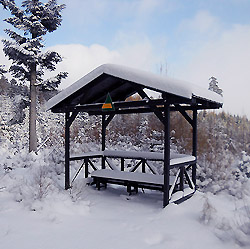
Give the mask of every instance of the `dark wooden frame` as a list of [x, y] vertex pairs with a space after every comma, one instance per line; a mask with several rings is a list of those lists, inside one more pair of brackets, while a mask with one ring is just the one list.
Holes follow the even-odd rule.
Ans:
[[[79, 112], [84, 110], [88, 111], [90, 115], [96, 115], [98, 114], [102, 116], [102, 143], [102, 151], [104, 151], [106, 147], [105, 143], [106, 131], [107, 126], [116, 114], [141, 113], [154, 112], [156, 115], [164, 125], [165, 134], [164, 145], [164, 186], [163, 205], [164, 207], [169, 204], [170, 197], [169, 195], [170, 185], [169, 181], [170, 167], [170, 111], [179, 111], [183, 116], [191, 125], [193, 129], [193, 150], [192, 155], [196, 157], [197, 155], [197, 109], [203, 109], [203, 106], [198, 105], [186, 106], [187, 105], [182, 106], [179, 104], [174, 105], [171, 103], [169, 103], [167, 98], [160, 100], [150, 100], [151, 104], [148, 108], [148, 102], [144, 101], [124, 102], [114, 103], [115, 111], [109, 112], [103, 112], [98, 110], [102, 105], [86, 105], [82, 107], [78, 106], [74, 108], [65, 107], [66, 112], [65, 139], [65, 189], [69, 189], [71, 187], [70, 180], [70, 161], [77, 159], [71, 159], [69, 153], [70, 145], [70, 127], [73, 121], [76, 117]], [[196, 187], [196, 162], [194, 162], [191, 167], [192, 167], [192, 181]], [[180, 175], [182, 185], [183, 183], [184, 170], [181, 170]], [[193, 112], [193, 119], [187, 114], [186, 110], [189, 110]], [[105, 157], [102, 157], [102, 168], [105, 169]], [[85, 165], [90, 162], [89, 158], [85, 158], [84, 161]], [[88, 174], [85, 166], [85, 177]], [[108, 182], [113, 182], [109, 178]], [[142, 103], [146, 104], [143, 107]], [[181, 169], [184, 169], [182, 166]], [[123, 168], [120, 170], [124, 170]]]
[[[105, 146], [106, 129], [107, 127], [115, 115], [120, 114], [145, 113], [154, 113], [164, 125], [164, 131], [165, 135], [164, 140], [164, 170], [163, 203], [164, 207], [169, 204], [170, 195], [169, 194], [170, 186], [169, 182], [170, 168], [170, 111], [179, 111], [182, 115], [192, 127], [193, 135], [193, 148], [192, 154], [196, 159], [197, 155], [197, 111], [205, 109], [216, 109], [222, 107], [222, 103], [207, 100], [194, 96], [190, 99], [160, 91], [162, 98], [158, 99], [150, 99], [144, 90], [145, 87], [136, 83], [130, 82], [125, 82], [127, 87], [130, 84], [131, 90], [127, 97], [137, 92], [141, 96], [142, 100], [136, 101], [126, 101], [123, 95], [120, 100], [118, 95], [113, 95], [117, 101], [113, 102], [114, 110], [110, 112], [102, 112], [102, 103], [99, 102], [85, 103], [81, 99], [82, 95], [81, 90], [51, 108], [52, 112], [59, 113], [65, 113], [65, 189], [69, 189], [71, 187], [70, 180], [70, 160], [78, 160], [70, 157], [70, 127], [79, 112], [85, 112], [91, 115], [102, 115], [102, 137], [101, 148], [104, 152], [106, 145]], [[108, 92], [111, 94], [116, 91], [115, 85], [108, 89], [106, 91], [98, 92], [98, 101], [105, 99]], [[191, 164], [192, 172], [192, 180], [196, 190], [196, 161]], [[95, 91], [95, 80], [86, 86], [87, 91]], [[180, 167], [180, 176], [181, 184], [182, 186], [185, 173], [184, 167]], [[91, 163], [90, 158], [83, 158], [84, 162], [80, 168]], [[102, 157], [101, 169], [105, 169], [105, 157]], [[121, 170], [124, 170], [124, 162], [121, 161]], [[190, 111], [194, 114], [191, 118], [187, 112]], [[85, 166], [85, 176], [88, 176], [88, 171]], [[102, 77], [107, 81], [107, 75]], [[119, 79], [118, 78], [119, 82], [124, 80]], [[119, 88], [122, 90], [122, 84]], [[100, 82], [102, 79], [100, 76]]]

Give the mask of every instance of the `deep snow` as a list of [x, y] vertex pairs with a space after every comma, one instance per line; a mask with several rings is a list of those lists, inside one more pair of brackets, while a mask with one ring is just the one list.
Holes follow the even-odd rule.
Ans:
[[[246, 219], [243, 206], [247, 203], [226, 194], [215, 195], [198, 192], [190, 199], [178, 205], [172, 203], [163, 210], [162, 205], [162, 196], [160, 192], [150, 191], [141, 192], [137, 195], [128, 196], [124, 187], [110, 186], [105, 190], [98, 191], [92, 186], [86, 186], [85, 179], [77, 179], [73, 189], [68, 191], [51, 191], [43, 198], [31, 202], [19, 201], [14, 190], [11, 194], [6, 187], [0, 190], [0, 233], [1, 249], [43, 249], [47, 248], [54, 249], [100, 249], [151, 248], [162, 248], [223, 249], [234, 249], [240, 247], [236, 237], [241, 236], [236, 229], [238, 225], [243, 224]], [[248, 239], [242, 237], [240, 241]]]

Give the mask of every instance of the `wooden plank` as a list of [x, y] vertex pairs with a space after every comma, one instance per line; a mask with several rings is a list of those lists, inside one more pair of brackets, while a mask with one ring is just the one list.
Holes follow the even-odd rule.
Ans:
[[[85, 161], [84, 161], [79, 168], [76, 173], [71, 182], [71, 186], [72, 184], [75, 180], [78, 175], [83, 167], [85, 163]], [[85, 173], [86, 173], [86, 172], [85, 171]]]
[[89, 164], [91, 165], [92, 169], [96, 171], [97, 170], [98, 170], [96, 166], [90, 161], [92, 160], [88, 160]]
[[173, 184], [172, 184], [170, 189], [169, 192], [169, 196], [171, 197], [173, 193], [174, 189], [176, 185], [176, 183], [178, 179], [180, 171], [180, 169], [179, 169], [176, 174]]
[[187, 181], [189, 185], [189, 187], [195, 190], [195, 185], [188, 174], [186, 170], [187, 169], [184, 169], [184, 173]]
[[164, 183], [164, 176], [162, 175], [157, 175], [146, 173], [136, 172], [130, 173], [132, 172], [121, 171], [117, 171], [106, 169], [103, 169], [99, 170], [92, 172], [91, 177], [100, 177], [106, 179], [114, 179], [119, 180], [128, 181], [136, 183], [143, 183], [148, 184], [163, 185]]
[[153, 174], [158, 174], [156, 172], [158, 171], [153, 167], [155, 166], [150, 165], [149, 162], [146, 161], [146, 164], [150, 170]]
[[140, 165], [141, 165], [142, 161], [141, 159], [135, 166], [130, 169], [130, 172], [135, 172]]
[[193, 196], [195, 192], [191, 193], [173, 202], [176, 204], [180, 204]]
[[113, 163], [111, 160], [111, 159], [106, 157], [106, 159], [105, 157], [106, 161], [111, 169], [114, 170], [118, 170], [118, 169]]

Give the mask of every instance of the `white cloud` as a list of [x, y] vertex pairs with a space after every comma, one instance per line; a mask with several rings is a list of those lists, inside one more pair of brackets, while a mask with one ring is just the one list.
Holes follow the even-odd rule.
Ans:
[[135, 12], [137, 16], [138, 15], [142, 18], [146, 16], [150, 15], [155, 12], [155, 11], [160, 10], [161, 7], [166, 4], [166, 1], [164, 0], [140, 0], [142, 1], [137, 1], [136, 8]]
[[[208, 79], [212, 76], [217, 77], [220, 86], [224, 92], [224, 109], [229, 112], [242, 115], [246, 114], [250, 117], [250, 59], [250, 26], [236, 25], [229, 30], [223, 32], [217, 37], [209, 41], [198, 48], [192, 50], [193, 56], [188, 65], [184, 68], [180, 68], [175, 75], [191, 81], [197, 82], [204, 87], [208, 87]], [[189, 49], [186, 46], [185, 49]]]
[[200, 41], [204, 42], [203, 41], [211, 39], [219, 33], [222, 29], [222, 24], [218, 18], [214, 16], [209, 12], [205, 10], [201, 10], [196, 13], [194, 17], [187, 19], [182, 20], [178, 27], [177, 32], [185, 39], [186, 39], [190, 38], [196, 46]]
[[182, 29], [185, 29], [202, 33], [210, 32], [218, 29], [218, 19], [210, 14], [208, 11], [200, 10], [202, 11], [197, 12], [194, 18], [190, 19], [184, 20], [181, 25]]
[[[60, 87], [62, 89], [73, 83], [84, 75], [98, 66], [105, 63], [115, 63], [141, 69], [146, 70], [152, 71], [156, 65], [159, 61], [155, 55], [153, 49], [152, 45], [149, 40], [144, 37], [138, 37], [135, 41], [129, 40], [130, 34], [121, 34], [118, 40], [123, 40], [119, 47], [114, 50], [110, 50], [104, 46], [98, 44], [94, 44], [90, 46], [86, 46], [79, 44], [74, 44], [58, 45], [51, 47], [46, 48], [46, 50], [56, 51], [63, 56], [63, 61], [57, 65], [57, 70], [54, 72], [47, 72], [45, 77], [52, 77], [57, 73], [61, 71], [65, 71], [69, 72], [69, 77], [63, 81]], [[2, 49], [2, 43], [0, 43], [0, 64], [3, 64], [10, 67], [10, 62], [4, 55]]]
[[164, 0], [121, 0], [123, 1], [117, 0], [73, 0], [75, 1], [67, 0], [63, 0], [67, 7], [64, 11], [64, 16], [65, 20], [75, 26], [79, 26], [84, 27], [88, 30], [91, 25], [93, 27], [94, 25], [98, 26], [103, 24], [103, 22], [108, 21], [111, 26], [116, 26], [117, 23], [119, 23], [123, 26], [129, 26], [130, 29], [134, 29], [136, 27], [145, 25], [149, 18], [158, 12], [164, 10], [168, 11], [168, 10], [173, 8], [172, 3], [169, 3]]
[[[89, 47], [79, 44], [69, 44], [67, 45], [59, 45], [52, 47], [48, 48], [49, 50], [56, 51], [63, 56], [63, 61], [57, 65], [57, 69], [56, 72], [61, 71], [66, 71], [69, 73], [69, 77], [65, 80], [61, 84], [60, 88], [64, 88], [73, 83], [77, 80], [96, 67], [104, 63], [115, 61], [119, 54], [115, 51], [110, 51], [103, 46], [95, 44]], [[53, 72], [51, 75], [55, 73]]]
[[63, 61], [57, 67], [57, 71], [65, 71], [69, 72], [69, 77], [61, 84], [60, 88], [64, 88], [73, 83], [84, 75], [98, 66], [105, 63], [115, 63], [132, 67], [151, 71], [154, 66], [156, 62], [151, 45], [148, 41], [146, 41], [139, 43], [135, 43], [131, 45], [125, 45], [121, 47], [116, 50], [110, 50], [105, 47], [101, 45], [95, 44], [88, 47], [83, 45], [78, 44], [60, 45], [49, 48], [51, 50], [56, 51], [64, 57]]

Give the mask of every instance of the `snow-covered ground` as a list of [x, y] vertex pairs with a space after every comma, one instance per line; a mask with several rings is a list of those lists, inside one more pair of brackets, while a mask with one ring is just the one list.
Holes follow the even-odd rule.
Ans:
[[23, 160], [35, 163], [24, 167], [20, 165], [12, 165], [13, 169], [1, 171], [0, 180], [0, 249], [60, 249], [92, 249], [163, 248], [170, 248], [215, 249], [219, 248], [232, 249], [243, 247], [250, 248], [249, 230], [250, 226], [250, 197], [248, 193], [244, 194], [244, 199], [239, 199], [225, 193], [221, 193], [217, 195], [197, 191], [192, 198], [178, 205], [170, 204], [163, 210], [162, 205], [162, 196], [160, 192], [147, 190], [136, 195], [128, 196], [125, 187], [110, 186], [105, 190], [98, 191], [92, 186], [86, 186], [86, 180], [78, 177], [72, 190], [67, 191], [63, 190], [63, 174], [52, 164], [49, 169], [37, 155], [35, 160], [31, 158]]

